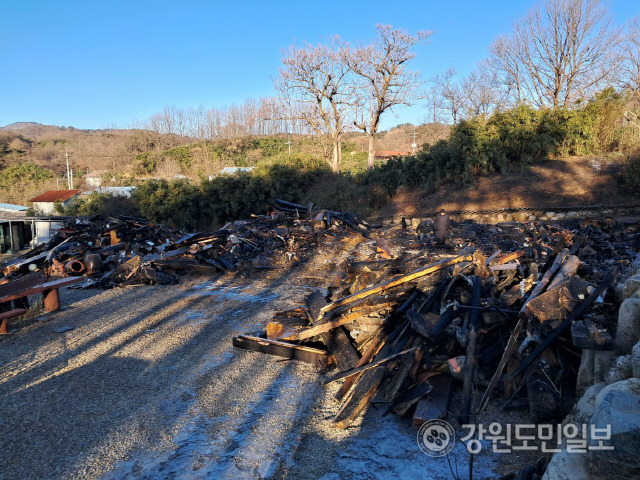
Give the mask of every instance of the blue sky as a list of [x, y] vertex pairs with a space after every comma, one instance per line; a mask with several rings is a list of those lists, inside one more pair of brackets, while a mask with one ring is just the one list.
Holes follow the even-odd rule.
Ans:
[[[428, 30], [435, 32], [428, 43], [417, 48], [413, 67], [427, 80], [451, 67], [464, 76], [486, 55], [488, 47], [497, 34], [507, 33], [513, 20], [522, 15], [535, 3], [531, 0], [370, 1], [328, 0], [268, 1], [238, 0], [234, 1], [38, 0], [0, 0], [0, 127], [20, 120], [80, 128], [128, 128], [135, 120], [145, 120], [165, 107], [222, 107], [273, 94], [272, 80], [279, 72], [281, 49], [295, 43], [319, 43], [335, 33], [350, 42], [368, 41], [374, 37], [376, 23], [389, 24], [409, 31]], [[423, 105], [386, 115], [382, 127], [422, 121], [427, 113]], [[611, 0], [610, 5], [616, 21], [622, 23], [640, 13], [640, 0]]]

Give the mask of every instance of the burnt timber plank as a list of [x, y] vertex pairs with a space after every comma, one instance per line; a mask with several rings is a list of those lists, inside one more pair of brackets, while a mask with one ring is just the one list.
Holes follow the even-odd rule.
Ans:
[[[477, 363], [477, 350], [479, 331], [481, 320], [480, 316], [481, 312], [476, 309], [472, 309], [470, 315], [470, 331], [466, 354], [461, 412], [459, 420], [460, 424], [468, 424], [470, 420], [473, 401], [474, 379], [474, 375]], [[476, 307], [480, 305], [480, 301], [482, 286], [482, 279], [478, 276], [474, 276], [473, 281], [472, 306]]]
[[601, 284], [596, 287], [588, 297], [573, 310], [561, 324], [542, 340], [538, 346], [528, 355], [508, 377], [509, 380], [512, 380], [540, 356], [545, 349], [568, 327], [570, 326], [573, 321], [578, 319], [591, 305], [611, 284], [615, 277], [613, 270], [604, 279]]
[[[379, 389], [388, 373], [388, 370], [395, 362], [387, 362], [366, 371], [350, 392], [347, 398], [332, 421], [335, 427], [340, 428], [347, 428], [361, 413]], [[377, 355], [386, 359], [398, 353], [406, 344], [410, 335], [409, 329], [403, 323], [401, 335], [393, 343], [386, 343]]]
[[409, 282], [413, 280], [435, 272], [464, 261], [472, 261], [473, 255], [463, 253], [459, 256], [443, 260], [418, 269], [409, 274], [403, 275], [380, 284], [367, 288], [348, 296], [342, 298], [325, 306], [321, 310], [321, 315], [324, 317], [330, 316], [332, 312], [340, 307], [343, 307], [360, 300], [379, 294], [384, 291]]
[[292, 360], [297, 360], [327, 369], [335, 367], [335, 360], [333, 356], [322, 350], [309, 347], [295, 345], [284, 342], [246, 335], [241, 335], [233, 338], [233, 346], [247, 350], [273, 355]]
[[413, 417], [413, 421], [414, 425], [419, 426], [429, 420], [443, 418], [448, 410], [451, 397], [453, 382], [451, 375], [445, 374], [429, 378], [431, 389], [428, 397], [420, 399]]
[[[384, 327], [380, 327], [378, 331], [371, 341], [367, 349], [354, 367], [360, 367], [367, 364], [379, 351], [385, 344], [387, 337]], [[335, 394], [334, 398], [338, 401], [342, 400], [352, 386], [359, 377], [358, 374], [354, 374], [346, 378], [339, 391]]]
[[[344, 370], [355, 366], [359, 360], [359, 356], [350, 342], [343, 328], [337, 327], [320, 335], [327, 349], [335, 358], [339, 368]], [[311, 318], [314, 325], [323, 325], [328, 319], [320, 318], [321, 309], [328, 304], [323, 295], [317, 290], [305, 298], [305, 302]]]

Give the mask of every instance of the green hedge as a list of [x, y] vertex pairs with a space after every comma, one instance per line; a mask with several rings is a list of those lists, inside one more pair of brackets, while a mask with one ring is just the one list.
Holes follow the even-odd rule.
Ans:
[[[279, 139], [263, 139], [255, 141], [240, 139], [218, 142], [212, 151], [217, 155], [231, 156], [240, 165], [250, 148], [260, 148], [268, 158], [250, 173], [219, 176], [210, 181], [202, 176], [199, 186], [184, 180], [150, 180], [138, 187], [133, 196], [141, 215], [152, 220], [191, 230], [204, 230], [217, 227], [227, 221], [247, 217], [253, 213], [264, 213], [268, 205], [274, 203], [276, 198], [303, 203], [311, 201], [325, 208], [367, 214], [383, 205], [400, 187], [419, 188], [433, 190], [444, 182], [453, 182], [472, 187], [480, 175], [524, 170], [532, 163], [558, 155], [578, 155], [602, 153], [620, 147], [621, 132], [617, 122], [624, 110], [625, 99], [609, 88], [582, 107], [571, 110], [538, 110], [525, 106], [494, 114], [488, 119], [479, 117], [460, 122], [452, 128], [449, 138], [424, 147], [416, 155], [390, 160], [368, 172], [358, 167], [340, 174], [332, 174], [323, 162], [305, 157], [289, 157], [285, 150], [286, 145]], [[640, 190], [640, 156], [635, 156], [624, 170], [628, 187]], [[167, 152], [184, 167], [189, 165], [190, 147], [179, 147]], [[154, 168], [152, 155], [140, 154], [138, 159], [145, 171]], [[365, 157], [353, 160], [365, 165]]]

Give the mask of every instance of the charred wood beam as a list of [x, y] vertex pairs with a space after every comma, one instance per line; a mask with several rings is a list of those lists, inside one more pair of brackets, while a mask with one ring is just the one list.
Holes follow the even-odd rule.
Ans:
[[553, 341], [557, 339], [559, 335], [584, 313], [591, 305], [612, 283], [615, 276], [612, 270], [598, 286], [594, 289], [590, 295], [571, 312], [563, 322], [541, 341], [541, 342], [516, 368], [508, 377], [509, 380], [512, 380], [538, 358], [542, 353]]
[[233, 346], [247, 350], [269, 354], [292, 360], [297, 360], [305, 362], [321, 368], [324, 370], [329, 370], [335, 366], [335, 360], [333, 356], [322, 350], [314, 348], [292, 344], [280, 341], [246, 335], [242, 335], [233, 338]]
[[542, 293], [555, 275], [558, 272], [569, 253], [568, 249], [565, 249], [558, 253], [551, 267], [546, 272], [543, 277], [536, 286], [521, 309], [519, 316], [521, 318], [528, 319], [530, 313], [527, 307], [527, 303]]
[[381, 293], [387, 290], [407, 283], [424, 276], [449, 267], [458, 263], [472, 260], [472, 255], [464, 253], [456, 257], [443, 260], [416, 270], [409, 274], [404, 275], [380, 284], [367, 288], [329, 304], [321, 309], [321, 315], [324, 317], [331, 315], [332, 312], [341, 307], [347, 306], [358, 301]]
[[[467, 347], [462, 398], [462, 403], [460, 419], [461, 424], [469, 424], [473, 400], [473, 384], [477, 362], [477, 349], [480, 325], [481, 311], [477, 309], [472, 309], [470, 316], [470, 322], [469, 339]], [[479, 306], [482, 287], [482, 279], [478, 276], [474, 276], [473, 282], [472, 301], [472, 306], [476, 307]]]

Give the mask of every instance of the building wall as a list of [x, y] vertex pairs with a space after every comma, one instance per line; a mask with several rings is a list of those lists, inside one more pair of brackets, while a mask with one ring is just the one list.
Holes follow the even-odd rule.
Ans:
[[[58, 215], [58, 212], [56, 212], [54, 207], [55, 203], [53, 202], [34, 202], [33, 204], [36, 211], [43, 215]], [[75, 197], [73, 197], [62, 203], [63, 206], [66, 207], [75, 201]]]

